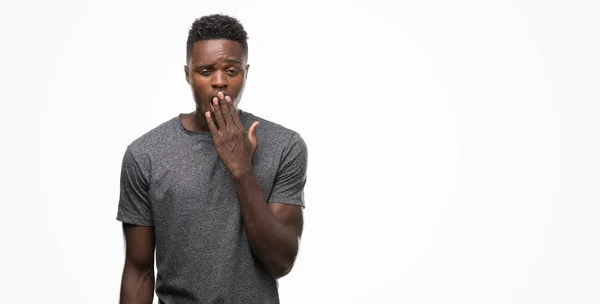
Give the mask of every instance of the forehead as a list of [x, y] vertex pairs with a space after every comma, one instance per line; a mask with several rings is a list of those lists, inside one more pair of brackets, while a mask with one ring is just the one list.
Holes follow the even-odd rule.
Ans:
[[215, 63], [221, 60], [230, 59], [235, 59], [240, 61], [244, 61], [244, 54], [240, 43], [235, 41], [223, 39], [213, 39], [209, 40], [201, 40], [194, 43], [190, 58], [190, 64], [206, 64]]

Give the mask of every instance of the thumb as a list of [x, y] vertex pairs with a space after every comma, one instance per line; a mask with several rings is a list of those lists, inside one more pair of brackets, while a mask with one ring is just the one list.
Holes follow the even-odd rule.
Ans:
[[249, 129], [248, 136], [254, 150], [255, 149], [256, 149], [258, 142], [257, 144], [256, 132], [257, 128], [260, 123], [261, 122], [254, 122], [250, 127]]

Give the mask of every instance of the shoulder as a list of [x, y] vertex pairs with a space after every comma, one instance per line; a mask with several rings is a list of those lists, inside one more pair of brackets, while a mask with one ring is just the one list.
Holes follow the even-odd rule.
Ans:
[[287, 147], [299, 144], [306, 146], [306, 144], [300, 133], [280, 123], [272, 121], [245, 111], [241, 110], [243, 117], [244, 115], [243, 123], [246, 129], [247, 129], [251, 126], [253, 122], [257, 121], [261, 124], [257, 128], [257, 135], [259, 143], [264, 142], [284, 148]]
[[176, 121], [177, 117], [174, 117], [158, 125], [140, 136], [134, 140], [128, 145], [127, 149], [131, 152], [134, 157], [140, 157], [146, 154], [162, 149], [171, 145], [176, 133], [177, 129]]

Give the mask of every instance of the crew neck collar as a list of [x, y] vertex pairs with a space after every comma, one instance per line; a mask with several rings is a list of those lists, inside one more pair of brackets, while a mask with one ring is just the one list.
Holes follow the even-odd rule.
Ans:
[[[208, 139], [212, 140], [212, 134], [209, 130], [205, 131], [198, 131], [190, 130], [184, 127], [182, 122], [181, 120], [183, 115], [185, 115], [184, 113], [180, 113], [180, 114], [174, 117], [173, 120], [175, 120], [177, 126], [179, 130], [185, 134], [185, 135], [190, 136], [197, 138], [204, 139]], [[246, 116], [247, 113], [240, 109], [238, 109], [238, 114], [243, 125], [245, 126], [245, 122]]]

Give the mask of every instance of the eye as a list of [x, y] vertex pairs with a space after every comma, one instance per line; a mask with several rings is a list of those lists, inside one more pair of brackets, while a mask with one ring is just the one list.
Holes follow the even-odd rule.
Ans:
[[229, 69], [228, 71], [227, 69], [227, 73], [232, 76], [234, 76], [238, 74], [239, 72], [237, 70], [233, 69]]
[[209, 69], [203, 69], [199, 71], [199, 74], [203, 76], [209, 76], [211, 74], [211, 70]]

